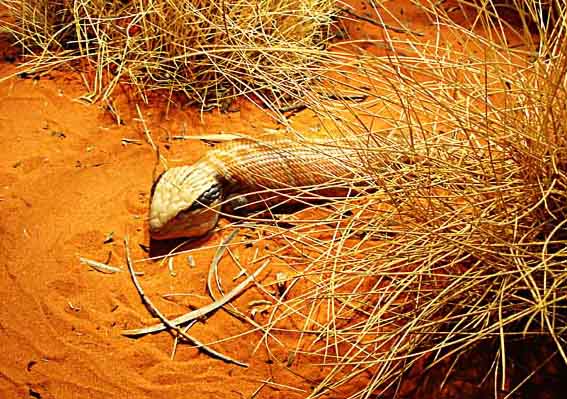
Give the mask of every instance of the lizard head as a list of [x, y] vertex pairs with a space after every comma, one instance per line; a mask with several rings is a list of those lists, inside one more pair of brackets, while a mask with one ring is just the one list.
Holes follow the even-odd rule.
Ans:
[[153, 187], [150, 201], [149, 224], [151, 237], [158, 240], [182, 237], [196, 237], [203, 236], [214, 228], [217, 223], [221, 204], [224, 195], [222, 184], [214, 170], [207, 168], [202, 165], [195, 165], [172, 168], [163, 173], [156, 181]]

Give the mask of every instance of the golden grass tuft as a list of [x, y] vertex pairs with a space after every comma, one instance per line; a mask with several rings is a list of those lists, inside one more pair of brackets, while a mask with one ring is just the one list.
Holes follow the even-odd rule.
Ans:
[[265, 103], [282, 106], [309, 86], [316, 77], [313, 73], [320, 65], [328, 41], [331, 37], [331, 24], [336, 14], [334, 1], [326, 0], [296, 1], [292, 0], [278, 1], [223, 0], [218, 2], [202, 1], [108, 1], [86, 0], [77, 1], [5, 0], [5, 4], [15, 20], [10, 30], [26, 56], [31, 56], [30, 62], [23, 66], [24, 70], [45, 70], [59, 65], [80, 62], [91, 75], [88, 99], [109, 99], [118, 83], [130, 83], [145, 100], [148, 91], [163, 90], [167, 93], [184, 93], [190, 101], [205, 107], [224, 107], [238, 95], [254, 96]]
[[[444, 378], [435, 382], [438, 395], [454, 371], [454, 365], [473, 351], [487, 350], [490, 360], [473, 384], [491, 381], [489, 392], [511, 398], [528, 383], [535, 372], [553, 360], [567, 367], [567, 306], [567, 43], [564, 39], [567, 10], [562, 2], [553, 3], [559, 19], [535, 35], [531, 27], [514, 26], [499, 17], [491, 2], [480, 8], [461, 2], [474, 12], [475, 29], [457, 24], [433, 2], [424, 8], [456, 40], [418, 43], [388, 38], [391, 53], [383, 58], [360, 52], [360, 68], [350, 78], [369, 99], [362, 104], [311, 104], [330, 133], [367, 138], [361, 159], [372, 160], [358, 173], [367, 183], [362, 196], [340, 200], [326, 206], [330, 211], [285, 231], [255, 223], [252, 228], [277, 237], [280, 245], [273, 254], [289, 264], [288, 285], [282, 296], [269, 297], [274, 304], [265, 321], [263, 343], [269, 348], [281, 344], [269, 337], [284, 332], [297, 338], [280, 361], [288, 365], [300, 357], [325, 366], [328, 373], [312, 390], [307, 398], [341, 395], [353, 398], [403, 396], [420, 390], [403, 376], [411, 376], [440, 364], [452, 364]], [[527, 349], [539, 344], [545, 356], [525, 364], [518, 363], [522, 345]], [[514, 34], [525, 38], [513, 49], [506, 40]]]

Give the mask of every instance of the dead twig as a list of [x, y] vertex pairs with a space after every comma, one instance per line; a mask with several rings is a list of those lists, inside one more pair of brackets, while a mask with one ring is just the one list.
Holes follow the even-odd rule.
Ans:
[[209, 347], [194, 337], [188, 334], [164, 316], [148, 297], [145, 294], [136, 276], [130, 255], [128, 238], [124, 237], [124, 244], [128, 269], [130, 272], [132, 280], [143, 302], [150, 308], [151, 312], [155, 315], [162, 321], [164, 328], [168, 328], [176, 333], [176, 335], [182, 337], [190, 342], [198, 348], [212, 356], [220, 359], [226, 362], [235, 364], [244, 367], [248, 367], [248, 365], [221, 353]]
[[100, 262], [89, 259], [82, 257], [79, 258], [80, 263], [85, 264], [89, 266], [95, 270], [103, 273], [110, 274], [119, 272], [123, 272], [123, 270], [119, 268]]
[[[255, 272], [225, 295], [217, 300], [203, 307], [190, 312], [169, 321], [172, 325], [177, 326], [205, 316], [223, 306], [241, 293], [265, 268], [269, 264], [269, 260], [266, 260]], [[129, 336], [137, 336], [166, 330], [167, 326], [163, 321], [162, 323], [138, 329], [126, 330], [122, 330], [122, 335]]]
[[[236, 229], [230, 233], [221, 243], [218, 248], [214, 256], [210, 266], [207, 278], [207, 288], [212, 298], [214, 299], [212, 288], [212, 283], [213, 277], [218, 275], [217, 271], [218, 265], [228, 245], [234, 238], [238, 233], [240, 229]], [[220, 287], [220, 284], [217, 285]]]

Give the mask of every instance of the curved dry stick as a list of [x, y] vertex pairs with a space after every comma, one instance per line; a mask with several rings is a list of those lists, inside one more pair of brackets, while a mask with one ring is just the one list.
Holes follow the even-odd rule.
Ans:
[[[245, 289], [247, 285], [253, 281], [264, 269], [269, 264], [269, 258], [252, 274], [246, 279], [226, 294], [217, 300], [203, 307], [190, 312], [169, 321], [174, 327], [202, 317], [218, 309], [238, 295]], [[127, 336], [135, 336], [144, 335], [149, 333], [153, 333], [165, 330], [168, 327], [163, 323], [162, 323], [138, 329], [124, 330], [120, 334]]]
[[164, 329], [167, 328], [174, 330], [178, 336], [181, 336], [186, 339], [200, 349], [214, 357], [218, 358], [224, 361], [244, 367], [248, 367], [248, 365], [221, 353], [209, 347], [194, 337], [188, 334], [175, 325], [161, 313], [157, 307], [153, 303], [145, 294], [137, 278], [132, 265], [129, 248], [128, 238], [125, 236], [124, 241], [127, 264], [133, 282], [143, 302], [148, 305], [154, 314], [159, 317], [163, 324]]
[[213, 295], [212, 288], [212, 280], [216, 272], [218, 264], [223, 255], [226, 250], [227, 246], [234, 238], [238, 233], [240, 229], [236, 229], [230, 233], [221, 243], [213, 258], [208, 274], [207, 279], [207, 287], [213, 300], [216, 300]]

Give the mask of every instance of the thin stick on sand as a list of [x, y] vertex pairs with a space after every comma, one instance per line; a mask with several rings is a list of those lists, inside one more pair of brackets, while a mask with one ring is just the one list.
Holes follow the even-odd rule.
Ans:
[[[218, 309], [223, 306], [241, 293], [266, 267], [270, 263], [267, 259], [256, 271], [225, 295], [213, 302], [203, 307], [190, 312], [169, 321], [170, 325], [177, 326], [201, 318]], [[163, 331], [168, 327], [167, 324], [162, 322], [162, 323], [138, 329], [126, 330], [122, 330], [122, 335], [129, 336], [136, 336]]]
[[220, 359], [226, 362], [235, 364], [244, 367], [248, 367], [248, 365], [216, 351], [192, 336], [191, 336], [181, 329], [161, 313], [149, 298], [145, 294], [135, 274], [130, 255], [128, 238], [125, 237], [124, 242], [127, 264], [133, 282], [142, 300], [161, 321], [162, 321], [164, 328], [168, 328], [174, 331], [177, 335], [186, 339], [200, 349], [212, 356]]

